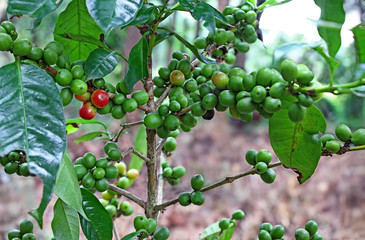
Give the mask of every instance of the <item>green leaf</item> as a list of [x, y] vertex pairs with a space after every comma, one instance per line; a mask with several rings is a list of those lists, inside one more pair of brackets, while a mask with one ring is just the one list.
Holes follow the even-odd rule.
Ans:
[[63, 0], [31, 0], [33, 1], [25, 0], [9, 0], [8, 2], [7, 13], [9, 19], [14, 15], [27, 15], [31, 17], [36, 19], [34, 23], [34, 27], [37, 27], [40, 23], [43, 17], [44, 17], [55, 10], [62, 4]]
[[88, 43], [95, 45], [100, 48], [103, 48], [107, 50], [110, 50], [108, 46], [105, 45], [105, 43], [91, 36], [75, 34], [76, 33], [64, 34], [54, 34], [58, 36], [58, 37], [67, 39], [75, 41], [83, 42]]
[[230, 227], [224, 230], [222, 233], [221, 238], [220, 236], [219, 240], [230, 240], [232, 237], [235, 229], [235, 225], [234, 224], [230, 224]]
[[[80, 127], [77, 125], [90, 124], [97, 124], [103, 126], [106, 131], [108, 130], [107, 126], [102, 122], [95, 120], [87, 120], [80, 118], [76, 119], [70, 119], [66, 121], [66, 125], [68, 126], [69, 125], [74, 126], [72, 127], [76, 128]], [[70, 134], [69, 132], [68, 134]]]
[[358, 62], [361, 63], [365, 63], [365, 23], [361, 23], [352, 29], [353, 35], [354, 35], [356, 51], [357, 51]]
[[113, 71], [117, 65], [118, 64], [118, 60], [117, 56], [114, 52], [110, 52], [106, 50], [98, 48], [91, 52], [85, 63], [85, 72], [86, 78], [87, 80], [92, 79], [96, 79], [101, 78], [107, 75]]
[[54, 237], [58, 240], [78, 240], [79, 238], [79, 221], [77, 213], [77, 211], [72, 208], [60, 199], [58, 199], [55, 204], [54, 207], [54, 217], [51, 224], [53, 232]]
[[259, 6], [257, 7], [258, 11], [261, 11], [266, 8], [278, 5], [284, 4], [291, 1], [292, 0], [267, 0]]
[[63, 157], [58, 173], [55, 187], [54, 192], [63, 202], [77, 211], [85, 218], [87, 217], [82, 207], [82, 198], [79, 184], [75, 170], [67, 150]]
[[217, 62], [208, 58], [204, 56], [199, 54], [198, 49], [193, 45], [184, 39], [183, 37], [169, 29], [165, 28], [159, 28], [159, 29], [167, 31], [172, 34], [188, 48], [192, 51], [195, 56], [201, 61], [207, 64], [214, 64]]
[[150, 17], [153, 13], [155, 9], [155, 7], [146, 7], [146, 5], [143, 5], [141, 9], [138, 12], [136, 16], [133, 21], [130, 22], [127, 26], [141, 25], [142, 24], [148, 21]]
[[45, 209], [51, 198], [56, 180], [57, 173], [66, 145], [66, 134], [62, 103], [58, 89], [53, 80], [48, 74], [38, 67], [34, 65], [22, 64], [15, 62], [0, 68], [0, 157], [14, 150], [23, 150], [26, 154], [30, 172], [41, 177], [44, 184], [42, 200], [39, 207], [31, 213], [42, 227], [42, 217]]
[[299, 175], [298, 179], [300, 183], [304, 183], [314, 172], [321, 156], [321, 144], [316, 133], [325, 132], [326, 127], [326, 123], [325, 119], [319, 110], [314, 106], [308, 107], [304, 120], [298, 123], [293, 123], [288, 116], [288, 109], [291, 104], [292, 103], [282, 98], [283, 105], [280, 111], [274, 114], [272, 118], [269, 121], [269, 132], [270, 140], [273, 150], [285, 167], [292, 168]]
[[113, 229], [113, 225], [112, 220], [108, 212], [101, 204], [97, 198], [89, 191], [87, 189], [81, 188], [82, 200], [83, 207], [86, 214], [90, 221], [86, 220], [83, 216], [79, 215], [82, 230], [86, 238], [90, 240], [112, 240], [113, 235], [112, 231]]
[[138, 240], [140, 235], [142, 234], [140, 233], [144, 233], [145, 235], [143, 236], [148, 235], [147, 231], [144, 229], [140, 229], [142, 230], [139, 230], [135, 232], [133, 232], [123, 237], [121, 240], [129, 240], [133, 239], [134, 240]]
[[330, 72], [330, 83], [332, 86], [334, 79], [334, 74], [337, 68], [340, 64], [340, 62], [335, 59], [334, 58], [334, 57], [329, 56], [324, 52], [324, 48], [320, 46], [316, 46], [311, 48], [316, 51], [326, 62], [329, 68]]
[[[135, 150], [144, 155], [148, 154], [147, 153], [147, 146], [146, 133], [146, 129], [144, 125], [141, 125], [137, 133], [135, 141], [135, 147], [134, 145]], [[129, 169], [136, 169], [139, 171], [140, 171], [143, 165], [144, 161], [134, 154], [133, 153], [129, 164]]]
[[187, 10], [189, 11], [193, 11], [194, 9], [195, 4], [196, 6], [197, 1], [185, 0], [178, 0], [181, 5]]
[[129, 1], [123, 0], [86, 0], [86, 3], [88, 10], [92, 17], [105, 34], [108, 34], [113, 28], [117, 27], [121, 27], [125, 26], [134, 19], [137, 13], [143, 4], [143, 0], [127, 0]]
[[200, 237], [200, 240], [216, 240], [217, 236], [218, 237], [221, 230], [219, 227], [219, 222], [216, 222], [212, 224], [205, 228], [203, 232]]
[[171, 33], [160, 33], [158, 34], [157, 35], [155, 41], [155, 46], [162, 42], [175, 34]]
[[192, 15], [196, 20], [201, 21], [205, 21], [203, 25], [210, 32], [214, 34], [216, 26], [215, 19], [217, 19], [228, 25], [229, 25], [225, 17], [218, 11], [213, 7], [205, 2], [199, 2], [194, 8]]
[[95, 139], [96, 137], [100, 137], [104, 134], [107, 134], [104, 132], [97, 131], [95, 132], [91, 132], [84, 135], [80, 137], [76, 140], [75, 141], [76, 144], [80, 144], [78, 143], [88, 141]]
[[327, 26], [318, 26], [317, 28], [319, 34], [322, 38], [327, 43], [329, 55], [332, 57], [335, 57], [341, 45], [341, 34], [340, 36], [342, 26], [345, 20], [345, 12], [343, 6], [343, 0], [330, 0], [332, 1], [324, 0], [314, 0], [317, 6], [321, 8], [321, 14], [320, 19], [321, 21], [332, 22], [340, 25], [340, 28], [333, 27]]
[[[76, 36], [75, 35], [87, 37], [91, 39], [103, 39], [102, 31], [93, 20], [88, 12], [85, 4], [85, 0], [72, 0], [67, 7], [65, 11], [60, 14], [57, 21], [54, 32], [54, 39], [62, 43], [66, 51], [70, 57], [71, 62], [82, 59], [86, 60], [89, 55], [92, 51], [98, 47], [98, 44], [86, 43], [83, 41], [77, 41], [72, 38]], [[66, 35], [71, 36], [71, 38], [65, 37], [61, 37]]]
[[125, 81], [128, 89], [131, 93], [135, 84], [140, 80], [145, 77], [148, 77], [147, 57], [148, 53], [148, 45], [147, 41], [145, 37], [142, 37], [138, 43], [132, 48], [130, 53], [129, 56], [127, 70], [125, 77]]

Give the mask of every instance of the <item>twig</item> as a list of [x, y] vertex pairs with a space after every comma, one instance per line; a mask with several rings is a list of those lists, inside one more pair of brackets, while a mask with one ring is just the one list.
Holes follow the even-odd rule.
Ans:
[[163, 139], [159, 142], [159, 143], [156, 149], [156, 153], [157, 155], [161, 153], [162, 148], [165, 143], [167, 139], [167, 138]]
[[144, 121], [142, 120], [139, 121], [130, 123], [126, 123], [121, 125], [121, 128], [118, 132], [118, 133], [114, 139], [112, 139], [113, 142], [117, 142], [120, 136], [123, 132], [125, 129], [130, 128], [134, 126], [140, 125], [144, 123]]
[[322, 151], [321, 155], [323, 156], [327, 156], [340, 155], [345, 154], [347, 152], [356, 151], [365, 150], [365, 145], [356, 146], [352, 147], [348, 146], [350, 145], [350, 142], [346, 142], [344, 146], [336, 153], [331, 153], [326, 150]]
[[118, 230], [114, 221], [113, 222], [113, 226], [114, 234], [117, 240], [120, 240], [120, 236], [119, 235]]
[[[206, 192], [218, 187], [224, 185], [228, 183], [231, 183], [236, 180], [243, 177], [250, 175], [256, 174], [256, 170], [255, 169], [251, 169], [251, 170], [229, 177], [227, 177], [214, 183], [207, 186], [201, 189], [200, 192]], [[160, 211], [171, 205], [175, 204], [178, 202], [178, 198], [176, 198], [161, 204], [160, 204], [155, 207], [155, 211]], [[273, 168], [282, 165], [282, 163], [281, 162], [277, 162], [269, 165], [268, 168]]]
[[177, 111], [177, 116], [179, 116], [183, 115], [188, 112], [191, 111], [192, 107], [192, 105], [191, 105], [187, 107], [182, 109], [178, 112]]
[[168, 94], [170, 91], [172, 87], [172, 84], [169, 84], [163, 93], [158, 99], [155, 103], [156, 107], [156, 109], [157, 109], [168, 95]]
[[137, 108], [143, 111], [147, 112], [151, 112], [151, 109], [146, 105], [140, 105], [142, 106], [138, 106]]
[[146, 202], [141, 199], [137, 196], [127, 191], [116, 186], [112, 184], [109, 184], [109, 189], [129, 199], [134, 202], [140, 206], [144, 209], [146, 208]]
[[135, 154], [136, 155], [144, 161], [148, 163], [150, 162], [150, 159], [145, 156], [136, 150], [132, 147], [129, 147], [128, 149], [123, 152], [122, 153], [122, 154], [121, 158], [123, 159], [128, 155], [131, 153]]

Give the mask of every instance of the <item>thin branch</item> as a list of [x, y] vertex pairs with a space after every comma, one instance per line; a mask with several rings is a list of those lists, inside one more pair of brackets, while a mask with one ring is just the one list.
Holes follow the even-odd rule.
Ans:
[[147, 112], [151, 112], [151, 109], [146, 105], [140, 105], [142, 106], [137, 106], [137, 108], [143, 111]]
[[[201, 189], [200, 192], [206, 192], [226, 184], [229, 183], [231, 183], [236, 180], [246, 176], [256, 174], [256, 170], [255, 169], [251, 169], [251, 170], [229, 177], [227, 177], [214, 183], [207, 186]], [[155, 207], [155, 211], [160, 211], [171, 205], [175, 204], [178, 202], [178, 198], [176, 198], [161, 204], [160, 204]], [[278, 163], [275, 163], [268, 165], [268, 168], [273, 168], [279, 166], [283, 165], [282, 164], [281, 162], [276, 162]]]
[[168, 95], [172, 87], [172, 84], [169, 84], [163, 93], [158, 99], [155, 103], [156, 107], [156, 109], [157, 109]]
[[345, 154], [347, 152], [356, 151], [365, 150], [365, 145], [356, 146], [352, 147], [348, 146], [350, 145], [350, 141], [348, 142], [346, 142], [344, 146], [336, 153], [331, 153], [326, 150], [322, 151], [322, 156], [326, 156], [341, 155]]
[[191, 111], [192, 107], [192, 105], [191, 105], [187, 107], [182, 109], [178, 112], [177, 111], [177, 116], [179, 116], [183, 115], [188, 112]]
[[137, 196], [127, 191], [116, 186], [112, 184], [109, 184], [109, 189], [117, 193], [118, 194], [123, 196], [134, 202], [140, 206], [144, 209], [146, 208], [146, 202], [141, 199]]
[[159, 143], [156, 149], [156, 153], [157, 155], [161, 153], [163, 145], [164, 145], [167, 139], [167, 138], [163, 139], [159, 142]]
[[120, 238], [118, 231], [118, 230], [114, 221], [113, 222], [113, 226], [114, 234], [117, 240], [121, 239]]
[[114, 139], [112, 139], [113, 142], [117, 142], [120, 136], [123, 132], [126, 129], [143, 124], [145, 122], [142, 120], [139, 121], [130, 123], [126, 123], [121, 125], [121, 129], [118, 132], [118, 133]]
[[129, 147], [129, 148], [121, 153], [121, 158], [123, 159], [128, 155], [132, 153], [136, 155], [140, 158], [147, 163], [151, 162], [150, 159], [139, 152], [132, 147]]

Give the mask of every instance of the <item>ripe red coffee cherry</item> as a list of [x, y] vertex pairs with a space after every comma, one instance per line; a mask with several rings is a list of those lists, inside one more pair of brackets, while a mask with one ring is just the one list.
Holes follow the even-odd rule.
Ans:
[[103, 108], [108, 105], [109, 101], [109, 98], [108, 93], [103, 90], [99, 90], [101, 89], [94, 91], [91, 96], [91, 100], [92, 104], [99, 108]]
[[80, 117], [87, 120], [91, 120], [96, 115], [96, 111], [97, 111], [96, 107], [91, 104], [91, 102], [86, 102], [82, 104], [79, 110], [79, 113]]

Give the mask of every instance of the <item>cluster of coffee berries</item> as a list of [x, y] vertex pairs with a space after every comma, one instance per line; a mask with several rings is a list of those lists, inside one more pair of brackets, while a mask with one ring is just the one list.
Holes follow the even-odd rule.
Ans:
[[25, 177], [29, 176], [33, 176], [29, 171], [29, 166], [27, 162], [26, 161], [26, 156], [23, 151], [13, 151], [8, 154], [8, 155], [0, 157], [0, 164], [5, 167], [4, 168], [5, 172], [8, 174], [13, 174], [15, 173], [20, 176], [25, 176]]
[[[312, 86], [313, 87], [320, 86], [320, 82], [312, 81], [314, 76], [307, 66], [303, 64], [296, 64], [293, 60], [289, 59], [285, 59], [281, 64], [280, 69], [281, 74], [283, 78], [288, 84], [290, 88], [295, 86], [304, 87]], [[312, 105], [314, 101], [319, 100], [323, 94], [316, 93], [309, 95], [302, 93], [300, 93], [294, 96], [298, 99], [289, 107], [288, 115], [291, 121], [295, 123], [302, 121], [304, 118], [306, 113], [306, 109]]]
[[[258, 239], [261, 240], [270, 240], [279, 239], [284, 240], [285, 229], [284, 226], [280, 225], [273, 226], [272, 224], [268, 223], [263, 223], [260, 227], [260, 231], [258, 235]], [[305, 229], [300, 228], [296, 230], [295, 235], [295, 239], [298, 240], [322, 240], [322, 236], [317, 232], [318, 228], [318, 227], [317, 223], [313, 220], [309, 220], [305, 225]]]
[[[125, 189], [131, 185], [131, 183], [139, 177], [139, 171], [136, 169], [129, 169], [127, 172], [126, 167], [126, 166], [124, 162], [119, 162], [121, 163], [117, 163], [116, 165], [119, 170], [119, 172], [121, 176], [118, 181], [117, 184], [117, 186], [123, 189]], [[122, 171], [120, 170], [125, 169]]]
[[202, 175], [196, 174], [191, 179], [191, 186], [194, 191], [192, 193], [188, 192], [181, 193], [178, 198], [178, 200], [181, 206], [187, 206], [191, 204], [191, 203], [195, 205], [201, 205], [205, 202], [205, 198], [204, 194], [200, 191], [203, 187], [205, 183], [204, 177]]
[[145, 216], [139, 215], [134, 218], [133, 224], [136, 231], [140, 231], [140, 239], [146, 238], [150, 236], [152, 236], [151, 240], [152, 239], [157, 240], [166, 240], [170, 237], [170, 232], [168, 228], [164, 226], [157, 228], [157, 222], [155, 219], [151, 218], [146, 218]]
[[225, 6], [222, 12], [226, 19], [229, 25], [226, 24], [218, 20], [216, 24], [215, 34], [210, 33], [207, 37], [199, 37], [194, 40], [194, 44], [198, 49], [209, 50], [213, 58], [215, 58], [220, 62], [224, 61], [228, 64], [232, 64], [236, 61], [235, 50], [239, 52], [245, 53], [249, 51], [249, 43], [253, 43], [257, 40], [258, 36], [256, 32], [257, 24], [257, 20], [256, 22], [257, 15], [252, 6], [247, 3], [239, 7], [231, 6]]
[[275, 172], [272, 168], [268, 168], [268, 166], [272, 159], [272, 155], [268, 150], [264, 149], [257, 151], [253, 149], [252, 149], [248, 151], [247, 151], [245, 156], [246, 162], [254, 167], [256, 173], [260, 175], [261, 179], [266, 183], [270, 184], [273, 183], [276, 177], [276, 173]]
[[169, 162], [167, 161], [165, 161], [161, 163], [162, 171], [163, 178], [171, 185], [174, 186], [179, 184], [180, 182], [180, 178], [182, 178], [186, 173], [186, 169], [182, 166], [171, 167]]
[[115, 192], [108, 189], [108, 190], [102, 193], [102, 198], [98, 200], [100, 201], [100, 202], [105, 208], [109, 213], [111, 217], [120, 217], [121, 215], [125, 216], [129, 216], [133, 213], [133, 209], [129, 202], [128, 201], [124, 201], [120, 203], [120, 199]]
[[33, 223], [29, 220], [25, 219], [20, 223], [19, 230], [18, 229], [14, 229], [8, 232], [8, 240], [36, 240], [36, 238], [34, 234], [33, 233], [33, 227], [34, 229]]
[[221, 218], [218, 224], [219, 227], [222, 231], [236, 225], [236, 221], [242, 220], [245, 216], [245, 213], [241, 210], [237, 210], [232, 213], [232, 217], [230, 219], [226, 218]]
[[297, 229], [295, 233], [295, 239], [298, 240], [322, 240], [323, 238], [319, 232], [318, 231], [318, 224], [314, 220], [310, 220], [305, 224], [305, 228], [304, 229], [302, 228]]
[[[333, 153], [344, 153], [340, 151], [343, 146], [345, 151], [353, 144], [355, 146], [365, 145], [365, 129], [360, 128], [353, 133], [352, 132], [350, 128], [345, 124], [340, 124], [336, 127], [335, 132], [335, 134], [338, 140], [336, 140], [334, 135], [330, 134], [324, 134], [324, 135], [320, 137], [320, 139], [322, 146], [324, 152]], [[344, 144], [342, 145], [340, 141], [344, 142]]]

